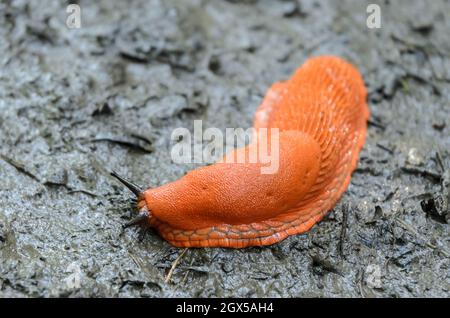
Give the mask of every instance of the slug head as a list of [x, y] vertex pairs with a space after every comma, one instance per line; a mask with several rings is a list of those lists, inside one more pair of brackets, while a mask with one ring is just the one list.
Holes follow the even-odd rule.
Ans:
[[139, 212], [138, 215], [128, 222], [122, 226], [125, 228], [136, 225], [146, 225], [151, 216], [150, 210], [148, 208], [146, 202], [144, 198], [144, 191], [140, 187], [118, 175], [114, 170], [111, 175], [120, 181], [124, 185], [132, 192], [136, 195], [137, 199], [137, 207]]

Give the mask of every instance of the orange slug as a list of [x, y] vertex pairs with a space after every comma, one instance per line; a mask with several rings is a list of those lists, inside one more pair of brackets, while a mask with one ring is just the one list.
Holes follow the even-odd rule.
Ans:
[[[227, 163], [223, 161], [191, 171], [178, 180], [159, 187], [142, 191], [135, 185], [112, 173], [117, 178], [137, 195], [139, 215], [125, 226], [138, 225], [155, 229], [165, 240], [178, 247], [218, 247], [241, 248], [252, 246], [270, 245], [280, 241], [291, 235], [306, 232], [332, 209], [348, 186], [353, 171], [357, 164], [359, 153], [365, 140], [369, 111], [366, 101], [367, 92], [361, 76], [357, 69], [347, 62], [335, 56], [320, 56], [308, 60], [289, 80], [272, 84], [255, 115], [254, 128], [279, 128], [279, 167], [277, 173], [263, 175], [260, 170], [264, 163]], [[255, 146], [253, 141], [248, 146], [234, 150], [225, 156], [247, 153]]]

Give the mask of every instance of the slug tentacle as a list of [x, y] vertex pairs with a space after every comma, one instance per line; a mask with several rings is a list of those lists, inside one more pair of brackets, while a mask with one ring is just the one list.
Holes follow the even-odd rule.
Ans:
[[123, 227], [125, 229], [131, 226], [140, 225], [142, 225], [147, 222], [150, 216], [150, 213], [146, 207], [144, 207], [139, 213], [138, 215], [131, 220], [124, 224]]
[[139, 198], [143, 191], [140, 187], [133, 183], [127, 180], [120, 176], [114, 171], [113, 170], [110, 174], [117, 179], [124, 185]]

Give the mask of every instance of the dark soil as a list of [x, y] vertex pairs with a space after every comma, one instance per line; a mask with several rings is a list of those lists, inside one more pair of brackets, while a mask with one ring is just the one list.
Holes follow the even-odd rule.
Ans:
[[[5, 1], [0, 4], [0, 297], [76, 296], [163, 297], [185, 296], [358, 297], [450, 297], [449, 253], [450, 139], [450, 3], [446, 1], [380, 1], [383, 22], [380, 29], [366, 28], [367, 4], [362, 1], [283, 1], [81, 1], [82, 28], [66, 28], [66, 3], [59, 1]], [[173, 247], [151, 232], [140, 241], [138, 229], [121, 230], [133, 210], [129, 192], [108, 175], [112, 169], [141, 185], [155, 187], [176, 179], [196, 166], [174, 164], [170, 159], [170, 133], [177, 127], [192, 128], [194, 119], [201, 119], [210, 127], [250, 127], [255, 109], [272, 83], [286, 78], [310, 56], [322, 54], [340, 55], [355, 64], [364, 76], [369, 92], [371, 115], [367, 141], [348, 190], [332, 212], [309, 233], [293, 236], [274, 246], [243, 249], [191, 249], [182, 257], [169, 283], [163, 281], [181, 250]]]

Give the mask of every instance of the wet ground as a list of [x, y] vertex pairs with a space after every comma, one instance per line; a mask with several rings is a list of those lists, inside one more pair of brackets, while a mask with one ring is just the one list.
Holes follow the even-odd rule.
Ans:
[[[450, 293], [450, 239], [449, 232], [450, 162], [450, 3], [446, 1], [381, 1], [381, 29], [366, 28], [367, 4], [360, 1], [301, 1], [300, 6], [291, 1], [81, 1], [82, 28], [66, 28], [66, 5], [59, 1], [8, 1], [0, 3], [0, 297], [72, 296], [167, 297], [181, 296], [362, 297], [448, 297]], [[137, 229], [120, 230], [131, 215], [130, 193], [107, 174], [112, 169], [141, 185], [154, 187], [176, 179], [195, 166], [173, 164], [170, 159], [170, 134], [175, 127], [192, 127], [194, 119], [202, 119], [207, 127], [250, 127], [254, 111], [271, 83], [286, 78], [311, 55], [334, 54], [348, 59], [360, 69], [369, 89], [369, 104], [372, 114], [366, 144], [348, 190], [333, 211], [307, 234], [293, 236], [274, 246], [243, 249], [188, 249], [166, 284], [164, 280], [180, 251], [150, 232], [141, 241]]]

